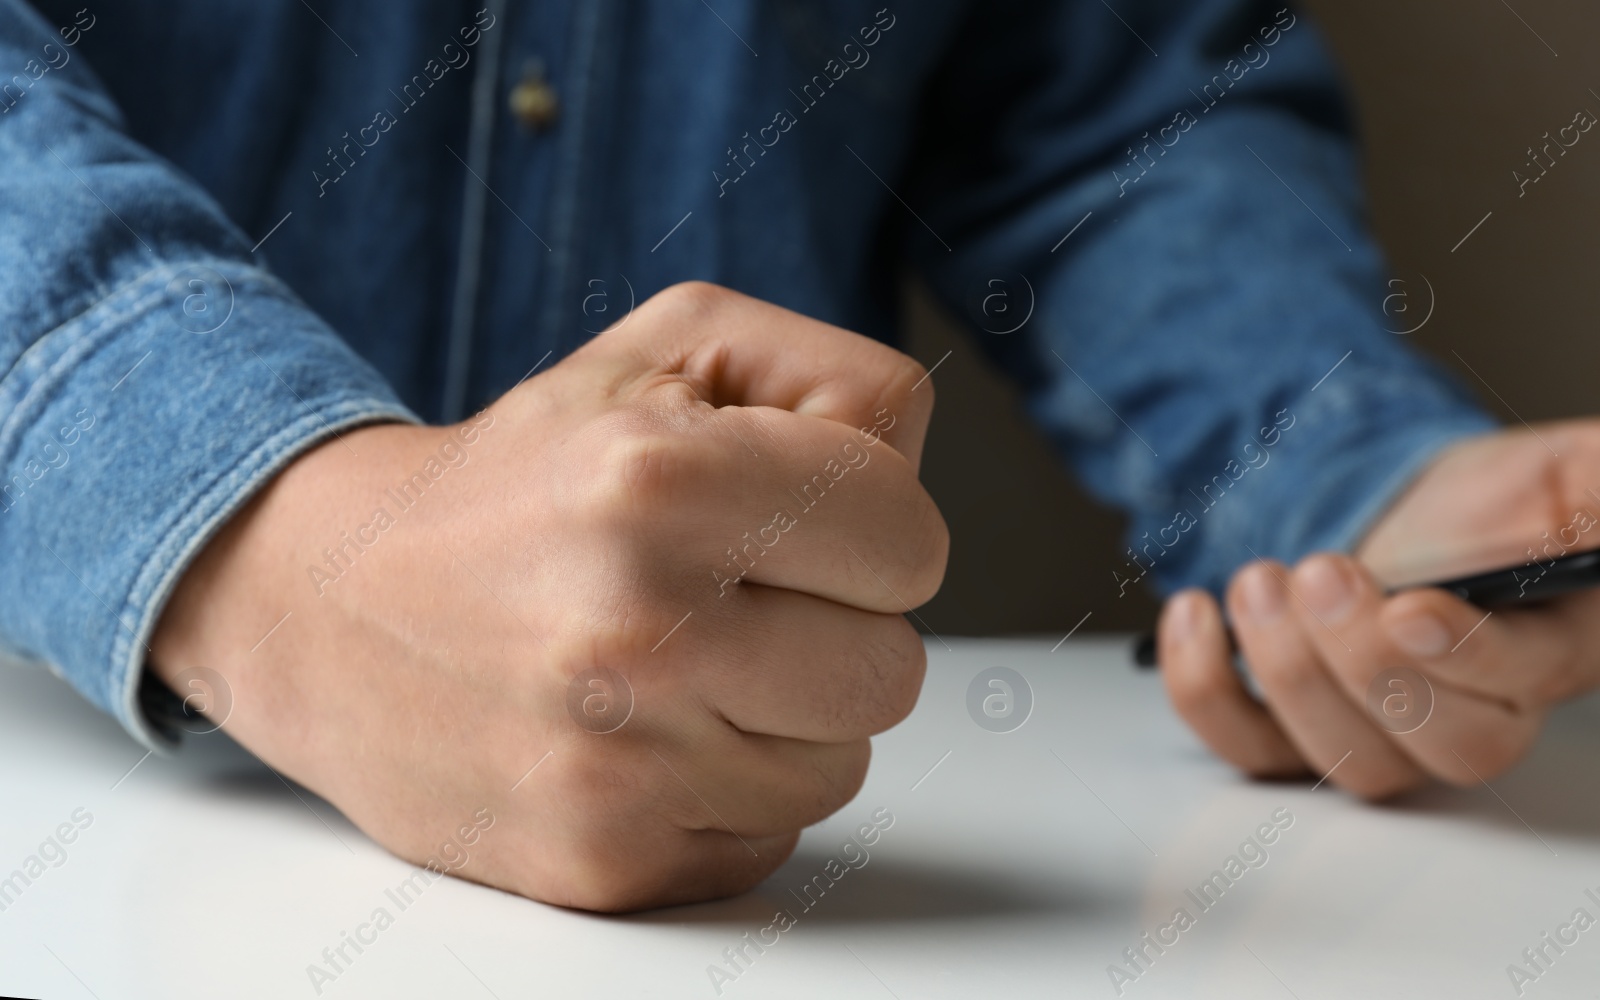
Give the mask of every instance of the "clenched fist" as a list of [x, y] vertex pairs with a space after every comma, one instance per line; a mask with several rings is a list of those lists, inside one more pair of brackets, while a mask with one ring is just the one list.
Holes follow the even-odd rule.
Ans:
[[733, 894], [752, 886], [787, 858], [801, 830], [845, 805], [864, 781], [872, 736], [896, 724], [914, 707], [926, 664], [922, 643], [901, 614], [935, 594], [946, 566], [948, 531], [916, 474], [934, 393], [919, 364], [876, 342], [706, 284], [664, 290], [615, 328], [457, 427], [371, 426], [318, 446], [297, 460], [205, 547], [164, 613], [153, 644], [153, 669], [169, 681], [193, 666], [217, 670], [232, 690], [226, 730], [268, 764], [318, 792], [392, 852], [421, 864], [483, 815], [494, 816], [456, 869], [462, 876], [556, 904], [622, 911]]

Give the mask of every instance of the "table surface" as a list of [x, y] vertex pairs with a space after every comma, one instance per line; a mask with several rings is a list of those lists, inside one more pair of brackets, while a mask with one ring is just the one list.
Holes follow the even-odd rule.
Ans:
[[[401, 911], [386, 893], [413, 873], [305, 790], [292, 790], [222, 735], [193, 740], [182, 754], [137, 762], [144, 752], [46, 672], [0, 666], [1, 879], [75, 812], [81, 828], [58, 867], [49, 867], [0, 913], [0, 994], [47, 998], [316, 997], [306, 966], [383, 906], [393, 920], [320, 995], [328, 997], [859, 997], [877, 1000], [947, 997], [1500, 998], [1518, 995], [1507, 969], [1548, 933], [1577, 934], [1523, 995], [1594, 998], [1600, 981], [1600, 932], [1557, 931], [1580, 907], [1599, 918], [1600, 846], [1600, 699], [1563, 707], [1530, 760], [1489, 787], [1425, 790], [1394, 806], [1368, 807], [1325, 785], [1244, 781], [1202, 749], [1167, 707], [1158, 678], [1129, 668], [1127, 639], [1070, 641], [930, 641], [928, 682], [913, 716], [880, 739], [864, 791], [836, 816], [806, 832], [794, 857], [758, 889], [738, 899], [617, 918], [563, 911], [454, 879], [443, 879]], [[982, 729], [968, 711], [968, 691], [979, 672], [1000, 665], [1021, 673], [1034, 697], [1030, 716], [1011, 733]], [[1276, 836], [1205, 910], [1191, 895], [1273, 816], [1290, 824]], [[1147, 931], [1171, 942], [1119, 992], [1109, 972]], [[840, 844], [878, 809], [894, 819], [865, 856]], [[855, 864], [807, 904], [795, 892], [845, 853]], [[724, 951], [761, 938], [780, 909], [791, 919], [730, 969]], [[1181, 930], [1170, 922], [1181, 906], [1191, 918]]]

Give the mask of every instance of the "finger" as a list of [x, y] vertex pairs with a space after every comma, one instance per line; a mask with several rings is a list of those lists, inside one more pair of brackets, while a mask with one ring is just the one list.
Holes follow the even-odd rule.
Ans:
[[815, 743], [741, 732], [730, 729], [696, 736], [680, 750], [646, 747], [640, 766], [645, 774], [656, 770], [663, 799], [663, 814], [683, 829], [718, 830], [746, 838], [776, 836], [796, 831], [824, 820], [852, 800], [864, 782], [871, 756], [871, 744], [866, 738], [846, 743]]
[[632, 829], [627, 836], [566, 838], [570, 842], [545, 841], [500, 865], [498, 871], [515, 873], [506, 889], [553, 904], [595, 912], [619, 913], [728, 897], [755, 887], [790, 856], [800, 837], [797, 831], [770, 837], [742, 837], [725, 831], [667, 828], [642, 836]]
[[[1381, 673], [1403, 667], [1416, 669], [1419, 664], [1390, 640], [1379, 621], [1385, 597], [1369, 574], [1357, 562], [1339, 554], [1314, 555], [1297, 566], [1291, 579], [1299, 619], [1337, 683], [1353, 704], [1364, 704], [1368, 692]], [[1418, 729], [1390, 736], [1391, 742], [1430, 773], [1456, 784], [1469, 785], [1503, 770], [1527, 751], [1538, 731], [1540, 716], [1436, 680], [1427, 686], [1433, 709]]]
[[1384, 798], [1424, 783], [1425, 775], [1350, 698], [1324, 666], [1320, 650], [1290, 606], [1294, 601], [1287, 586], [1285, 569], [1280, 563], [1264, 561], [1249, 565], [1237, 573], [1226, 597], [1242, 652], [1265, 697], [1270, 711], [1313, 769], [1337, 785], [1366, 798]]
[[640, 306], [629, 323], [585, 346], [597, 352], [627, 351], [633, 366], [685, 380], [702, 400], [714, 406], [769, 406], [835, 421], [853, 429], [872, 428], [917, 468], [933, 404], [933, 387], [920, 363], [876, 341], [715, 285], [693, 282], [669, 287]]
[[[708, 526], [707, 540], [722, 547], [724, 580], [737, 575], [750, 582], [796, 590], [866, 610], [887, 613], [905, 613], [931, 599], [942, 583], [949, 553], [949, 531], [934, 501], [918, 480], [915, 467], [898, 452], [858, 432], [844, 430], [834, 423], [772, 409], [718, 412], [762, 432], [763, 439], [777, 443], [778, 455], [756, 476], [736, 466], [722, 466], [723, 475], [711, 478], [727, 501], [738, 497], [739, 515], [756, 530], [728, 541], [728, 521]], [[767, 544], [778, 539], [792, 544]]]
[[854, 742], [889, 729], [908, 716], [916, 704], [926, 668], [926, 651], [921, 638], [903, 616], [865, 612], [788, 590], [751, 586], [741, 588], [709, 613], [694, 642], [678, 647], [694, 659], [694, 688], [717, 714], [743, 732], [819, 742]]
[[1250, 775], [1260, 777], [1289, 776], [1306, 772], [1303, 760], [1265, 709], [1248, 693], [1232, 664], [1232, 655], [1217, 604], [1204, 590], [1181, 591], [1167, 602], [1158, 631], [1160, 668], [1167, 691], [1179, 715], [1219, 756]]
[[616, 470], [630, 503], [615, 504], [616, 480], [599, 480], [595, 510], [613, 510], [663, 567], [695, 566], [687, 578], [693, 595], [725, 597], [744, 582], [796, 590], [869, 611], [901, 614], [929, 600], [942, 582], [950, 543], [945, 522], [907, 460], [888, 445], [826, 420], [770, 408], [726, 408], [694, 418], [733, 425], [738, 439], [755, 445], [746, 452], [719, 434], [701, 432], [696, 423], [662, 432], [653, 429], [612, 437], [607, 465]]
[[1595, 594], [1582, 594], [1545, 606], [1488, 612], [1467, 603], [1442, 589], [1424, 588], [1400, 593], [1384, 602], [1378, 618], [1385, 634], [1398, 649], [1409, 655], [1424, 673], [1457, 687], [1525, 709], [1539, 708], [1575, 695], [1591, 685], [1584, 651], [1593, 648], [1595, 611], [1600, 609], [1600, 601]]

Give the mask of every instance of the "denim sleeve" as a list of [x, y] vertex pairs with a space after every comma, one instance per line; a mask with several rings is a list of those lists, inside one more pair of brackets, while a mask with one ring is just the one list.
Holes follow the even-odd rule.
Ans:
[[[12, 655], [48, 665], [153, 749], [172, 738], [140, 711], [138, 693], [152, 627], [182, 572], [208, 538], [266, 482], [306, 448], [358, 423], [416, 420], [371, 368], [259, 264], [250, 242], [196, 185], [124, 135], [121, 117], [71, 45], [95, 20], [86, 10], [75, 25], [49, 26], [19, 0], [0, 0], [0, 478], [0, 641]], [[262, 633], [274, 624], [276, 609], [262, 607]]]
[[1032, 413], [1094, 494], [1129, 511], [1132, 524], [1124, 562], [1109, 569], [1106, 586], [1120, 594], [1140, 579], [1165, 591], [1192, 584], [1220, 590], [1236, 567], [1258, 555], [1289, 560], [1318, 549], [1349, 550], [1442, 447], [1496, 425], [1451, 378], [1409, 349], [1404, 335], [1432, 306], [1422, 277], [1393, 285], [1366, 225], [1351, 129], [1336, 76], [1313, 24], [1280, 2], [1076, 0], [1022, 4], [1007, 18], [977, 15], [944, 69], [924, 124], [926, 139], [908, 198], [934, 236], [909, 223], [907, 239], [938, 294], [979, 328], [986, 350], [1024, 384]]

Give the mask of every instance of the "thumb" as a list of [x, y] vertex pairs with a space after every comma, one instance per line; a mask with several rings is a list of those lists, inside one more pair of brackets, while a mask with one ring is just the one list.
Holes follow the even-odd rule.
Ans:
[[715, 285], [692, 281], [667, 288], [640, 305], [628, 319], [590, 342], [579, 354], [593, 353], [635, 379], [665, 372], [684, 380], [711, 406], [774, 407], [878, 434], [917, 469], [935, 396], [923, 365], [877, 341]]

